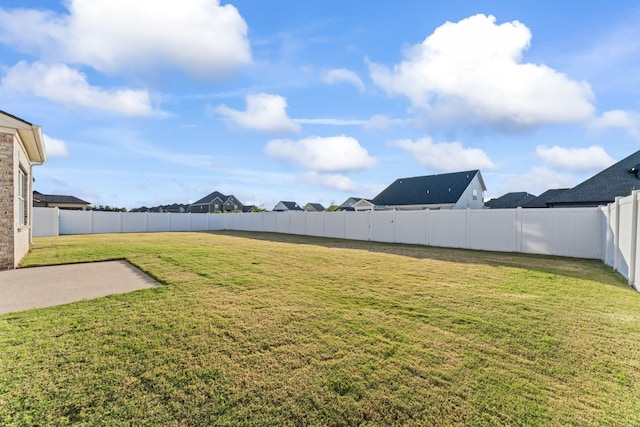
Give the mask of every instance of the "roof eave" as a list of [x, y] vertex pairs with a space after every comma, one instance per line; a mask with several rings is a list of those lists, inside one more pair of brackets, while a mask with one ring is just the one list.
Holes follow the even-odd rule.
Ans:
[[23, 143], [29, 157], [30, 162], [37, 163], [45, 163], [47, 160], [46, 152], [44, 144], [44, 138], [42, 132], [41, 127], [37, 125], [30, 125], [29, 127], [25, 126], [24, 128], [18, 128], [17, 131]]

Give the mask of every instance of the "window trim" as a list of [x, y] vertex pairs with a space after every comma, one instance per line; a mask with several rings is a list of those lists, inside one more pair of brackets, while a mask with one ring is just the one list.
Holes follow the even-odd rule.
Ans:
[[24, 171], [22, 167], [19, 167], [18, 182], [18, 193], [17, 197], [18, 201], [18, 226], [24, 226], [28, 225], [28, 216], [29, 212], [28, 207], [29, 200], [28, 193], [28, 174]]

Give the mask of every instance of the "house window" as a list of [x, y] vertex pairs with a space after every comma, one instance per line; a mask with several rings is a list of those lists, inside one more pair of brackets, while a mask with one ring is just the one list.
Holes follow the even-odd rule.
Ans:
[[18, 195], [19, 214], [18, 225], [26, 225], [28, 217], [28, 183], [27, 174], [20, 167], [19, 172]]
[[215, 203], [217, 204], [214, 204], [214, 212], [215, 212], [219, 211], [220, 207], [219, 209], [219, 204]]
[[238, 210], [238, 205], [234, 205], [234, 210]]
[[473, 200], [478, 200], [478, 193], [477, 189], [473, 189], [472, 192], [472, 196]]

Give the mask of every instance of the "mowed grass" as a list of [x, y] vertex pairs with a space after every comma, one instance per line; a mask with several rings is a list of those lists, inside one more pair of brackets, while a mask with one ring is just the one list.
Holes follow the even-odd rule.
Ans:
[[161, 287], [67, 305], [0, 316], [0, 425], [503, 425], [640, 425], [640, 297], [623, 279], [598, 261], [348, 241], [284, 235], [225, 232], [91, 235], [36, 239], [36, 246], [22, 264], [28, 266], [125, 258], [163, 283]]

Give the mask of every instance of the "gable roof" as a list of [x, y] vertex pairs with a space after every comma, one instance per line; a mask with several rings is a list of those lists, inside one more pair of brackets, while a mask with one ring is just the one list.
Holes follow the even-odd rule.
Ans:
[[8, 113], [4, 111], [0, 110], [0, 126], [11, 128], [16, 130], [25, 147], [30, 162], [44, 163], [47, 159], [44, 143], [44, 138], [40, 127]]
[[485, 202], [485, 207], [493, 209], [511, 209], [523, 206], [526, 203], [536, 198], [536, 196], [527, 192], [511, 192]]
[[209, 204], [218, 197], [221, 201], [225, 202], [230, 196], [225, 195], [217, 191], [215, 191], [193, 203], [191, 205]]
[[483, 190], [487, 190], [480, 174], [479, 170], [468, 171], [431, 175], [397, 179], [390, 185], [375, 197], [371, 200], [375, 205], [382, 206], [417, 205], [455, 204], [460, 198], [475, 176], [478, 174]]
[[324, 211], [325, 209], [323, 205], [319, 203], [307, 203], [305, 206], [306, 209], [308, 207], [306, 206], [313, 208], [315, 211], [320, 212]]
[[526, 202], [522, 207], [525, 208], [548, 208], [547, 202], [552, 199], [558, 196], [564, 192], [568, 190], [568, 188], [563, 188], [561, 189], [550, 189], [546, 191], [537, 197], [533, 199]]
[[548, 201], [548, 205], [558, 207], [570, 205], [587, 206], [593, 206], [606, 205], [615, 201], [615, 197], [624, 197], [629, 195], [633, 189], [640, 189], [640, 174], [636, 171], [640, 169], [640, 151], [638, 151], [567, 191]]
[[90, 203], [74, 196], [62, 195], [47, 195], [40, 193], [36, 191], [33, 191], [33, 196], [34, 202], [58, 203], [75, 204], [81, 204], [90, 205]]
[[279, 205], [283, 205], [286, 210], [303, 210], [296, 202], [288, 201], [279, 201], [274, 208], [274, 212], [278, 207]]
[[353, 210], [352, 206], [355, 203], [362, 199], [362, 198], [352, 196], [352, 197], [347, 198], [343, 203], [338, 206], [337, 210]]

